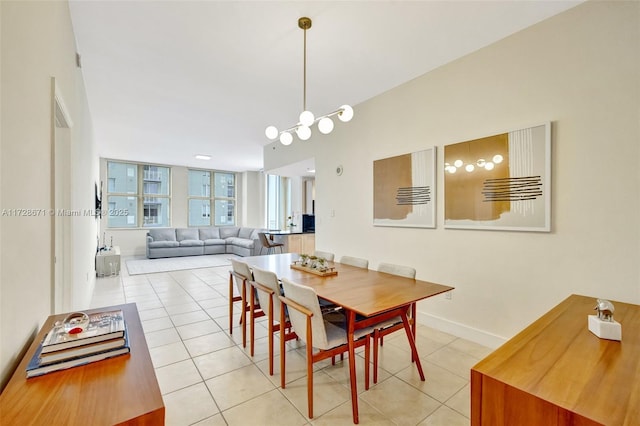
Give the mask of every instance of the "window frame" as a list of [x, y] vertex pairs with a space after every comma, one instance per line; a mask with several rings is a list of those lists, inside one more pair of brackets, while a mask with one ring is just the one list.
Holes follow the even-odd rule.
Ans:
[[[238, 226], [237, 207], [237, 184], [238, 180], [237, 173], [228, 171], [193, 168], [187, 168], [187, 227], [220, 226]], [[209, 201], [208, 217], [208, 225], [202, 224], [191, 224], [191, 200]], [[191, 195], [190, 186], [192, 172], [202, 173], [203, 172], [209, 173], [209, 180], [208, 189], [209, 195]], [[233, 206], [233, 223], [216, 224], [217, 213], [216, 206], [216, 201], [230, 201]], [[216, 175], [231, 175], [233, 178], [233, 197], [216, 195]], [[202, 209], [203, 203], [198, 208]]]
[[[172, 215], [171, 209], [172, 203], [172, 170], [171, 166], [148, 163], [140, 163], [128, 161], [106, 160], [106, 176], [108, 184], [106, 196], [108, 205], [112, 207], [111, 197], [124, 197], [136, 199], [136, 209], [135, 224], [131, 226], [111, 225], [109, 219], [113, 213], [118, 213], [118, 210], [109, 209], [105, 216], [107, 220], [106, 229], [145, 229], [171, 227]], [[109, 167], [110, 163], [136, 167], [136, 194], [132, 193], [111, 191], [112, 187], [111, 183], [113, 178], [109, 175]], [[166, 169], [167, 173], [167, 194], [151, 194], [145, 192], [145, 183], [149, 182], [145, 177], [145, 168], [150, 168], [152, 167]], [[152, 224], [147, 223], [145, 216], [145, 211], [151, 210], [152, 206], [165, 205], [161, 202], [149, 204], [145, 201], [148, 199], [153, 199], [166, 200], [167, 218], [167, 223], [162, 225]]]

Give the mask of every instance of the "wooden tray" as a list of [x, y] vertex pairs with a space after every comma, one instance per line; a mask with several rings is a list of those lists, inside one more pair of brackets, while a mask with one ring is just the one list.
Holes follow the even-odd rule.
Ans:
[[334, 268], [330, 268], [329, 270], [323, 272], [315, 269], [299, 265], [294, 263], [289, 266], [293, 269], [294, 269], [306, 272], [313, 273], [312, 274], [324, 277], [325, 276], [331, 276], [336, 275], [339, 273]]

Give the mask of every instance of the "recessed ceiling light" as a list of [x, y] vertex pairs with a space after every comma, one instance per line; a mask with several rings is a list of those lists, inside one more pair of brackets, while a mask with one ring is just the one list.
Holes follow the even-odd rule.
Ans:
[[210, 160], [211, 158], [211, 156], [207, 155], [195, 155], [195, 158], [201, 160]]

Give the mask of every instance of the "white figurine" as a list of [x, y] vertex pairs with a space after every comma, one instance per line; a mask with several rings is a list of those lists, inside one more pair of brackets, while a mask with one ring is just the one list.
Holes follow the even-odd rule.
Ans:
[[598, 311], [598, 315], [588, 315], [588, 329], [597, 336], [604, 339], [621, 341], [621, 325], [613, 319], [614, 306], [610, 301], [602, 299], [597, 299], [597, 304], [594, 309]]

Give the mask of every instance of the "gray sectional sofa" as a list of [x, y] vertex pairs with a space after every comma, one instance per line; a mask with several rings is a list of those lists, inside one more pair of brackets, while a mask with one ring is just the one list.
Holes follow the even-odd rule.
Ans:
[[259, 255], [262, 246], [258, 236], [258, 232], [266, 232], [262, 229], [243, 227], [208, 227], [206, 228], [161, 228], [148, 230], [146, 241], [146, 252], [147, 258], [154, 258], [232, 253], [241, 256]]

